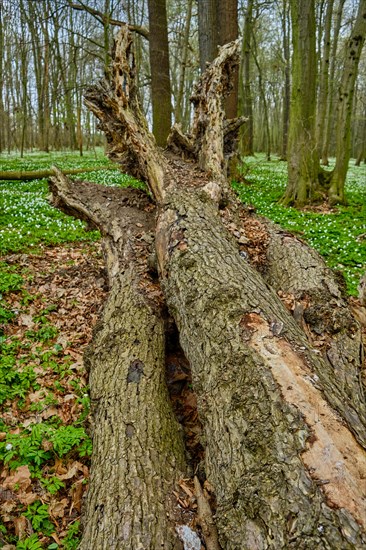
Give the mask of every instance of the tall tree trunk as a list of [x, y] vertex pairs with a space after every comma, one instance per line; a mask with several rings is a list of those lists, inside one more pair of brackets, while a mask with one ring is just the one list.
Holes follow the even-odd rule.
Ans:
[[46, 152], [49, 152], [50, 115], [50, 99], [49, 95], [50, 55], [50, 39], [48, 26], [49, 8], [48, 2], [46, 2], [45, 13], [45, 20], [42, 26], [44, 42], [44, 44], [42, 86], [42, 95], [43, 117], [43, 136], [41, 149]]
[[22, 40], [21, 49], [21, 76], [22, 98], [22, 122], [20, 146], [20, 155], [23, 159], [24, 154], [26, 134], [28, 110], [27, 109], [27, 93], [28, 71], [27, 73], [28, 65], [28, 58], [27, 51], [25, 45]]
[[342, 78], [338, 96], [337, 113], [336, 152], [336, 164], [332, 175], [329, 193], [329, 198], [331, 203], [345, 203], [345, 198], [344, 189], [350, 156], [351, 140], [351, 125], [352, 107], [359, 62], [366, 35], [366, 0], [360, 0], [357, 16], [350, 37], [347, 42]]
[[239, 112], [248, 119], [248, 122], [242, 127], [240, 137], [240, 144], [239, 148], [241, 155], [250, 156], [254, 154], [253, 131], [253, 111], [251, 91], [251, 77], [250, 70], [251, 48], [253, 17], [253, 0], [248, 0], [247, 7], [245, 15], [242, 45], [242, 58], [240, 82], [242, 87]]
[[359, 150], [355, 164], [356, 166], [360, 166], [362, 160], [366, 160], [366, 107], [365, 109], [362, 123], [361, 136], [360, 141]]
[[110, 23], [109, 23], [111, 15], [110, 11], [111, 9], [110, 0], [104, 0], [104, 13], [105, 17], [103, 20], [103, 34], [104, 56], [104, 68], [105, 72], [108, 72], [110, 64]]
[[183, 103], [185, 84], [186, 84], [185, 79], [189, 50], [189, 41], [191, 24], [192, 14], [192, 10], [193, 0], [188, 0], [187, 9], [184, 25], [182, 41], [181, 42], [181, 50], [182, 48], [180, 67], [177, 93], [175, 111], [174, 109], [175, 122], [181, 125], [183, 117]]
[[74, 30], [74, 18], [71, 10], [70, 9], [69, 18], [69, 30], [68, 34], [70, 46], [68, 54], [68, 61], [66, 71], [65, 68], [65, 63], [62, 69], [65, 74], [63, 81], [65, 98], [66, 116], [66, 125], [69, 147], [72, 149], [76, 149], [77, 143], [75, 128], [75, 107], [73, 99], [76, 90], [77, 60], [77, 48], [75, 43]]
[[4, 71], [5, 65], [4, 61], [5, 53], [4, 27], [3, 6], [0, 4], [0, 118], [3, 122], [0, 126], [0, 154], [5, 147], [5, 116], [4, 103], [3, 96], [5, 91], [4, 82]]
[[334, 0], [330, 0], [327, 2], [324, 26], [323, 48], [322, 52], [319, 89], [318, 108], [317, 117], [316, 138], [319, 154], [321, 154], [322, 145], [324, 140], [327, 104], [328, 104], [329, 84], [330, 48], [331, 44], [331, 28], [333, 12]]
[[[218, 36], [218, 44], [222, 46], [227, 43], [234, 41], [238, 38], [238, 11], [237, 0], [228, 0], [224, 2], [217, 0], [217, 14]], [[225, 100], [225, 114], [228, 119], [237, 117], [238, 113], [238, 86], [239, 80], [238, 67], [236, 67], [233, 72], [232, 77], [232, 90]]]
[[216, 0], [198, 0], [198, 15], [199, 37], [199, 53], [201, 73], [202, 75], [207, 67], [207, 65], [213, 61], [217, 54], [218, 38], [217, 11], [217, 4]]
[[[146, 181], [158, 204], [155, 246], [160, 283], [171, 315], [175, 318], [182, 347], [190, 362], [200, 418], [203, 425], [204, 475], [214, 490], [217, 506], [215, 515], [220, 545], [224, 550], [295, 548], [305, 549], [362, 548], [366, 541], [366, 521], [364, 516], [366, 456], [366, 415], [359, 370], [360, 332], [357, 323], [351, 318], [336, 282], [317, 254], [292, 237], [269, 226], [266, 232], [259, 230], [256, 245], [248, 237], [259, 221], [247, 216], [228, 189], [224, 159], [234, 146], [241, 121], [224, 121], [224, 99], [228, 92], [232, 67], [239, 62], [238, 43], [220, 49], [218, 58], [213, 62], [194, 91], [195, 121], [191, 136], [175, 135], [175, 150], [191, 156], [191, 162], [157, 151], [141, 117], [131, 70], [131, 45], [126, 29], [121, 29], [116, 48], [112, 82], [103, 82], [88, 93], [87, 104], [98, 117], [107, 137], [110, 157]], [[174, 548], [172, 539], [157, 536], [155, 526], [166, 517], [166, 507], [157, 508], [155, 492], [144, 491], [156, 447], [141, 422], [146, 418], [146, 386], [150, 380], [146, 344], [137, 334], [136, 326], [150, 342], [157, 309], [155, 288], [146, 268], [146, 231], [143, 221], [135, 222], [136, 209], [124, 212], [120, 190], [90, 188], [92, 212], [85, 202], [85, 192], [68, 183], [65, 193], [62, 175], [53, 179], [53, 192], [73, 211], [100, 224], [105, 234], [112, 236], [107, 258], [113, 284], [109, 303], [88, 359], [97, 375], [91, 381], [96, 419], [92, 482], [86, 506], [88, 522], [81, 547], [117, 548], [141, 548]], [[304, 324], [297, 314], [292, 316], [277, 294], [282, 289], [302, 301]], [[317, 332], [319, 323], [325, 323], [329, 347], [324, 354], [314, 345], [308, 324]], [[148, 506], [159, 516], [142, 539], [141, 524]], [[330, 363], [346, 342], [347, 356], [336, 374]], [[164, 399], [161, 389], [148, 404], [153, 418]], [[140, 538], [126, 540], [132, 514]], [[290, 267], [289, 280], [278, 281], [279, 263]], [[113, 481], [99, 479], [105, 464], [112, 464]], [[207, 548], [221, 548], [210, 543], [208, 525], [201, 522]], [[163, 458], [170, 466], [176, 453], [169, 444]], [[134, 307], [137, 288], [142, 294], [132, 321], [128, 313]], [[102, 387], [97, 373], [111, 365]], [[143, 498], [142, 511], [138, 500], [130, 513], [130, 504], [135, 496]], [[141, 387], [138, 402], [142, 414], [136, 411], [137, 386]], [[164, 423], [157, 441], [166, 441]], [[153, 342], [155, 362], [160, 357], [157, 344]], [[120, 423], [120, 410], [127, 416], [127, 425]], [[167, 470], [153, 470], [154, 474], [163, 478]], [[112, 525], [108, 524], [105, 510], [111, 510]], [[125, 495], [124, 482], [129, 487], [128, 498], [114, 498]], [[261, 276], [260, 267], [269, 273], [267, 281]], [[145, 445], [152, 445], [153, 451], [137, 455], [145, 450]], [[131, 404], [130, 409], [123, 398], [125, 390]], [[313, 283], [321, 294], [318, 299], [313, 291]], [[128, 479], [130, 463], [134, 485]], [[122, 285], [131, 276], [133, 284]], [[258, 241], [262, 247], [258, 261]], [[292, 271], [293, 257], [298, 264]], [[118, 453], [118, 441], [124, 452]], [[334, 310], [333, 320], [327, 317]]]
[[330, 62], [329, 77], [329, 87], [328, 100], [326, 114], [325, 129], [322, 147], [321, 161], [324, 166], [329, 166], [329, 147], [331, 135], [334, 128], [334, 113], [333, 113], [335, 94], [335, 72], [337, 60], [337, 55], [338, 39], [342, 21], [342, 17], [345, 0], [339, 0], [336, 13], [336, 21], [334, 27]]
[[150, 31], [149, 46], [150, 57], [151, 79], [152, 106], [153, 114], [153, 132], [158, 145], [164, 147], [171, 128], [171, 115], [172, 111], [171, 100], [170, 75], [169, 62], [169, 51], [167, 27], [166, 0], [148, 0], [149, 18], [149, 27]]
[[315, 19], [314, 0], [304, 3], [297, 0], [291, 0], [292, 38], [293, 47], [292, 70], [292, 86], [288, 152], [288, 185], [283, 199], [284, 203], [300, 206], [317, 199], [318, 187], [319, 159], [315, 139], [316, 85]]
[[290, 95], [291, 91], [290, 84], [290, 22], [289, 5], [287, 0], [283, 0], [281, 19], [282, 27], [283, 50], [284, 62], [284, 88], [283, 95], [282, 118], [282, 140], [281, 159], [286, 161], [287, 157], [288, 131], [289, 126], [290, 104]]
[[253, 45], [252, 52], [254, 61], [257, 68], [258, 74], [258, 85], [260, 94], [262, 101], [263, 107], [263, 111], [265, 135], [265, 148], [267, 162], [271, 160], [271, 141], [270, 128], [268, 108], [268, 104], [267, 100], [266, 93], [263, 82], [262, 69], [259, 62], [257, 54], [257, 47], [255, 38], [253, 36]]

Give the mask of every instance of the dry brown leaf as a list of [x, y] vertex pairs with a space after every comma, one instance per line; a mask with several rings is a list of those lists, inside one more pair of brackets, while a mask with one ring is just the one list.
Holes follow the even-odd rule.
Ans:
[[68, 469], [67, 468], [62, 460], [63, 459], [56, 458], [55, 461], [55, 467], [54, 465], [55, 474], [58, 476], [67, 473]]
[[73, 485], [72, 492], [72, 497], [73, 505], [72, 507], [74, 508], [80, 513], [81, 510], [82, 498], [84, 488], [83, 481], [85, 480], [79, 480]]
[[64, 498], [60, 501], [52, 500], [48, 508], [49, 514], [54, 518], [60, 518], [64, 517], [65, 513], [65, 508], [68, 506], [69, 502], [67, 498]]
[[7, 514], [9, 514], [16, 508], [17, 504], [17, 502], [13, 500], [14, 501], [8, 501], [4, 503], [0, 506], [1, 514], [3, 521], [11, 521], [11, 517], [10, 519], [5, 519], [6, 516], [7, 518]]
[[185, 481], [181, 481], [180, 480], [179, 485], [182, 489], [189, 497], [193, 497], [194, 496], [193, 493], [186, 483], [183, 482]]
[[22, 314], [18, 316], [18, 324], [24, 326], [25, 326], [30, 329], [32, 329], [35, 325], [35, 324], [32, 319], [32, 315], [26, 314]]
[[45, 439], [43, 440], [42, 441], [42, 445], [41, 445], [43, 450], [45, 451], [49, 451], [53, 449], [53, 443], [50, 441], [46, 439]]
[[0, 488], [0, 502], [4, 502], [17, 500], [17, 495], [12, 491], [6, 489], [5, 491], [1, 486]]
[[39, 500], [40, 496], [39, 494], [31, 492], [27, 493], [20, 493], [17, 495], [21, 503], [27, 506], [31, 504], [37, 500]]
[[72, 401], [76, 399], [77, 397], [76, 395], [71, 393], [72, 394], [68, 394], [63, 397], [63, 401], [66, 402]]
[[17, 468], [14, 473], [6, 478], [3, 483], [4, 488], [8, 488], [12, 490], [16, 490], [25, 491], [31, 484], [31, 475], [28, 466], [24, 465]]
[[40, 415], [43, 419], [47, 419], [53, 416], [59, 415], [58, 414], [58, 408], [54, 406], [51, 406], [44, 410]]
[[78, 471], [83, 471], [84, 466], [80, 462], [74, 461], [71, 465], [68, 470], [65, 474], [60, 475], [56, 476], [61, 480], [64, 480], [71, 479], [77, 475]]
[[28, 398], [31, 403], [36, 403], [41, 401], [44, 397], [44, 390], [42, 389], [43, 390], [38, 390], [35, 392], [30, 393], [28, 394]]
[[27, 536], [27, 520], [24, 516], [20, 516], [16, 518], [14, 518], [13, 524], [14, 522], [15, 533], [17, 537], [21, 540], [25, 539]]

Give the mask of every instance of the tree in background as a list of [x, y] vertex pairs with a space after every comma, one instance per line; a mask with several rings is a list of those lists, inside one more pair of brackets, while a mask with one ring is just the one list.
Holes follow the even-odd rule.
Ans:
[[356, 19], [345, 47], [345, 57], [341, 83], [338, 91], [337, 114], [336, 149], [336, 164], [332, 173], [329, 191], [329, 198], [331, 203], [341, 203], [345, 201], [344, 188], [350, 155], [351, 133], [351, 124], [352, 110], [355, 86], [360, 58], [366, 35], [366, 0], [360, 0]]
[[288, 149], [288, 184], [284, 198], [285, 204], [295, 204], [300, 206], [313, 201], [319, 197], [319, 158], [316, 145], [315, 134], [316, 96], [316, 60], [315, 5], [313, 0], [304, 3], [299, 0], [290, 0], [291, 11], [293, 56], [292, 61], [292, 81], [291, 104]]
[[331, 47], [331, 30], [334, 5], [334, 0], [329, 0], [326, 5], [322, 55], [320, 66], [318, 101], [317, 116], [316, 135], [316, 139], [318, 146], [319, 154], [321, 154], [322, 145], [324, 141], [324, 137], [326, 122], [326, 117], [329, 94], [329, 71]]
[[248, 0], [245, 13], [243, 34], [242, 43], [242, 53], [240, 77], [241, 92], [240, 97], [240, 112], [248, 118], [248, 122], [241, 128], [240, 137], [240, 153], [245, 156], [250, 156], [254, 154], [253, 131], [254, 133], [253, 112], [251, 85], [251, 72], [250, 68], [251, 60], [251, 47], [253, 23], [253, 12], [254, 0]]
[[200, 68], [202, 74], [206, 69], [208, 64], [213, 61], [217, 54], [218, 38], [217, 6], [216, 0], [198, 0], [197, 4], [198, 6], [198, 16], [199, 38], [199, 50]]
[[[350, 154], [351, 124], [352, 106], [359, 61], [366, 34], [366, 0], [360, 0], [356, 19], [345, 47], [345, 58], [337, 101], [336, 148], [336, 165], [333, 171], [328, 173], [321, 170], [316, 137], [316, 80], [315, 7], [313, 0], [305, 4], [297, 0], [291, 0], [292, 36], [293, 49], [292, 70], [292, 89], [290, 123], [288, 150], [288, 185], [283, 199], [284, 203], [299, 206], [317, 201], [326, 193], [331, 204], [341, 203], [345, 201], [344, 188]], [[324, 108], [323, 98], [320, 99]]]
[[149, 18], [149, 45], [151, 77], [152, 114], [153, 118], [153, 133], [158, 145], [164, 147], [171, 128], [171, 117], [172, 113], [171, 94], [169, 56], [166, 4], [166, 0], [148, 0]]
[[[219, 44], [221, 46], [238, 38], [238, 11], [237, 0], [228, 0], [224, 3], [219, 0], [198, 0], [198, 21], [200, 62], [201, 74], [205, 71], [209, 63], [213, 61], [217, 54]], [[235, 118], [238, 113], [238, 71], [237, 67], [232, 75], [231, 92], [225, 100], [225, 110], [227, 118]]]
[[289, 126], [290, 104], [291, 85], [290, 84], [290, 70], [291, 66], [290, 57], [290, 9], [288, 0], [282, 0], [281, 19], [282, 36], [283, 54], [284, 68], [283, 72], [284, 78], [283, 104], [282, 111], [282, 140], [281, 159], [286, 161], [287, 157], [288, 131]]
[[[323, 139], [321, 143], [319, 141], [319, 147], [321, 147], [321, 163], [325, 166], [329, 166], [329, 154], [331, 139], [331, 135], [334, 130], [334, 112], [333, 114], [335, 100], [336, 86], [337, 51], [339, 42], [339, 37], [342, 21], [343, 11], [345, 3], [345, 0], [339, 0], [336, 8], [334, 28], [333, 31], [331, 53], [330, 57], [328, 82], [327, 101], [323, 134]], [[319, 132], [319, 139], [321, 135], [321, 132]]]

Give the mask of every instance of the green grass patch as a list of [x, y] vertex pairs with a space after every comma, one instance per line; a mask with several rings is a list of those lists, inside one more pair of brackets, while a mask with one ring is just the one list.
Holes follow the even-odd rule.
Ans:
[[347, 206], [339, 206], [330, 213], [314, 212], [282, 206], [278, 201], [283, 195], [287, 182], [287, 164], [278, 160], [267, 162], [262, 155], [245, 159], [245, 170], [247, 183], [240, 183], [234, 182], [233, 186], [241, 200], [245, 203], [254, 205], [258, 213], [267, 217], [280, 225], [284, 228], [298, 234], [321, 254], [329, 266], [342, 272], [345, 276], [350, 294], [357, 295], [357, 287], [361, 276], [365, 269], [366, 261], [366, 240], [359, 237], [366, 233], [366, 164], [356, 168], [351, 160], [346, 184]]
[[[49, 203], [49, 193], [46, 179], [27, 181], [0, 181], [0, 254], [33, 250], [40, 245], [48, 245], [79, 241], [92, 241], [98, 239], [100, 235], [98, 231], [87, 231], [85, 223], [65, 214], [54, 208]], [[109, 167], [110, 163], [101, 151], [88, 153], [81, 157], [74, 153], [30, 154], [21, 159], [12, 156], [0, 157], [0, 170], [34, 170], [49, 169], [55, 163], [61, 170], [71, 168]], [[145, 189], [144, 184], [118, 171], [102, 170], [78, 175], [76, 179], [84, 179], [105, 185], [126, 187], [130, 186]]]

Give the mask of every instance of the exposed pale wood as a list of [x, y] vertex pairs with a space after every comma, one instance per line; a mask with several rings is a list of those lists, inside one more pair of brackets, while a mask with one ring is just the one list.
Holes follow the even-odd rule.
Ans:
[[321, 379], [327, 378], [328, 382], [324, 390], [329, 399], [340, 387], [345, 397], [338, 403], [343, 410], [339, 412], [346, 420], [351, 429], [366, 448], [366, 389], [361, 381], [363, 367], [361, 327], [352, 315], [342, 288], [332, 270], [328, 268], [318, 253], [303, 242], [269, 221], [264, 224], [269, 235], [267, 250], [267, 260], [265, 279], [276, 292], [282, 291], [293, 297], [293, 312], [301, 326], [305, 322], [311, 344], [318, 342], [318, 349], [324, 358], [324, 367], [319, 374]]

